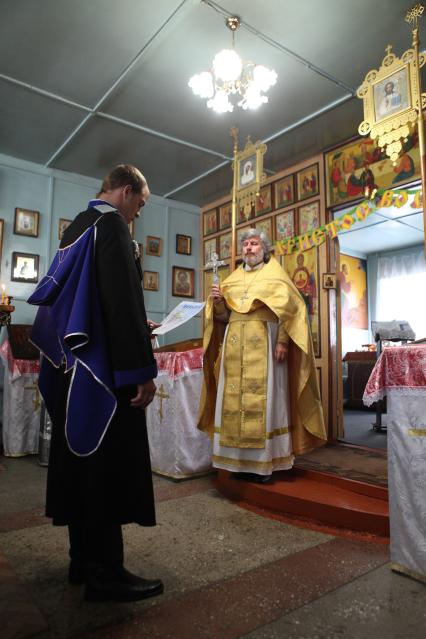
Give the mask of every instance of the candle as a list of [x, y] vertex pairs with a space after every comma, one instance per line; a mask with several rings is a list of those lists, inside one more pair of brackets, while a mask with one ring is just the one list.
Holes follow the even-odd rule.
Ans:
[[2, 293], [1, 298], [1, 304], [3, 305], [5, 302], [5, 288], [6, 288], [4, 283], [2, 283], [1, 286]]

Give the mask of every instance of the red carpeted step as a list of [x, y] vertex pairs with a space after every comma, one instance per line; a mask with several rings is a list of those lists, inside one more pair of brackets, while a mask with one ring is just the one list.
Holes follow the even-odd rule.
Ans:
[[338, 527], [384, 536], [389, 536], [389, 515], [386, 489], [363, 484], [363, 483], [317, 472], [295, 469], [291, 471], [274, 473], [272, 483], [260, 484], [233, 479], [231, 473], [224, 471], [218, 472], [218, 490], [232, 500], [243, 501], [274, 512], [295, 515]]

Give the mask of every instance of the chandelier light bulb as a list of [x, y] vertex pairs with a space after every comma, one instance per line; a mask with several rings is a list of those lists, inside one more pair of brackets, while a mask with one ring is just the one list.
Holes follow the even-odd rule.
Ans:
[[213, 77], [210, 72], [202, 72], [191, 77], [188, 83], [189, 87], [193, 90], [194, 94], [202, 98], [209, 98], [213, 97], [214, 93], [214, 88]]
[[216, 77], [224, 82], [235, 82], [240, 77], [242, 69], [242, 61], [239, 55], [233, 49], [225, 49], [217, 53], [213, 61], [213, 70]]
[[277, 73], [273, 70], [271, 70], [262, 65], [256, 65], [253, 70], [253, 80], [256, 86], [259, 91], [267, 92], [271, 86], [275, 85], [277, 80]]
[[252, 83], [246, 90], [242, 100], [237, 104], [245, 110], [249, 109], [254, 110], [263, 104], [268, 102], [268, 97], [261, 94], [258, 90], [256, 86]]
[[207, 101], [207, 107], [213, 109], [215, 112], [220, 113], [233, 112], [233, 104], [229, 101], [227, 93], [223, 90], [217, 90], [213, 98]]

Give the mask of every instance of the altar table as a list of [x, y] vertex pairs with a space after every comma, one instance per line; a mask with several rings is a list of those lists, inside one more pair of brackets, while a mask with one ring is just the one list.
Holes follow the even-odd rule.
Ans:
[[7, 338], [0, 347], [0, 356], [3, 361], [5, 369], [4, 377], [2, 433], [4, 452], [5, 456], [16, 457], [38, 453], [39, 443], [40, 399], [38, 388], [39, 359], [20, 359], [14, 358], [9, 340]]
[[385, 348], [375, 366], [366, 387], [363, 399], [365, 404], [369, 405], [387, 396], [388, 466], [391, 568], [426, 583], [426, 345], [411, 345]]
[[201, 347], [182, 352], [155, 352], [158, 369], [158, 375], [155, 381], [157, 391], [154, 400], [146, 409], [146, 415], [151, 457], [152, 470], [156, 473], [178, 479], [205, 474], [212, 469], [212, 442], [206, 435], [197, 429], [197, 420], [203, 373], [203, 351]]

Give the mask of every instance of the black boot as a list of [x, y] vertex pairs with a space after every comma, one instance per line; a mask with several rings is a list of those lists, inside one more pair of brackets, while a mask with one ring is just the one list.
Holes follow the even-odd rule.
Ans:
[[139, 577], [131, 573], [121, 566], [117, 567], [99, 565], [95, 564], [90, 566], [86, 580], [86, 587], [84, 595], [85, 600], [93, 602], [110, 601], [114, 601], [127, 602], [140, 600], [162, 594], [164, 589], [162, 581], [158, 579], [150, 580]]

